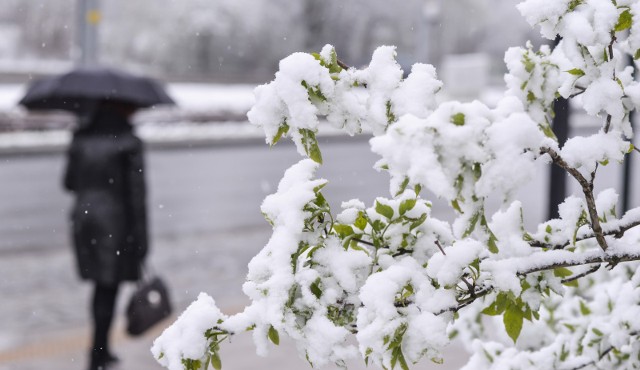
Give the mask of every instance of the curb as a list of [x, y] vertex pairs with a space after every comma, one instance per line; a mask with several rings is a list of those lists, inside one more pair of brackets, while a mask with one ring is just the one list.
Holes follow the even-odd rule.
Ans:
[[[226, 122], [205, 124], [150, 125], [137, 127], [137, 133], [144, 142], [148, 149], [157, 150], [190, 148], [207, 147], [207, 148], [252, 145], [266, 145], [264, 135], [261, 129], [245, 122]], [[65, 130], [52, 130], [48, 131], [31, 132], [27, 131], [0, 133], [0, 157], [8, 156], [59, 154], [65, 152], [71, 140], [71, 131]], [[326, 125], [321, 125], [317, 133], [318, 138], [337, 140], [356, 140], [369, 139], [370, 135], [365, 134], [351, 137], [339, 130]], [[292, 143], [289, 141], [282, 141], [286, 145]]]

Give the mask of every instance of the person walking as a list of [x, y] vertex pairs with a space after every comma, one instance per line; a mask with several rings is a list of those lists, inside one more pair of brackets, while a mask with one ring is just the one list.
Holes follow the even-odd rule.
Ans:
[[89, 356], [89, 370], [106, 370], [118, 360], [109, 347], [109, 335], [114, 317], [114, 311], [119, 288], [123, 281], [137, 281], [141, 276], [141, 268], [148, 249], [145, 175], [142, 142], [134, 133], [129, 119], [137, 107], [123, 102], [100, 101], [89, 119], [84, 120], [73, 134], [73, 139], [68, 151], [68, 160], [64, 180], [64, 187], [75, 195], [75, 203], [71, 212], [72, 236], [79, 275], [81, 279], [91, 281], [94, 285], [93, 297], [90, 305], [93, 322], [93, 340]]

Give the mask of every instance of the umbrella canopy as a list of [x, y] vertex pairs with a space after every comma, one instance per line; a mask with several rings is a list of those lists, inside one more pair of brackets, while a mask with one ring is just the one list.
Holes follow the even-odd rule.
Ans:
[[31, 110], [64, 110], [79, 113], [94, 105], [98, 101], [106, 100], [126, 103], [139, 108], [144, 108], [159, 104], [175, 104], [160, 84], [149, 78], [134, 75], [121, 71], [104, 67], [87, 67], [73, 70], [64, 74], [37, 80], [29, 86], [25, 95], [18, 103]]

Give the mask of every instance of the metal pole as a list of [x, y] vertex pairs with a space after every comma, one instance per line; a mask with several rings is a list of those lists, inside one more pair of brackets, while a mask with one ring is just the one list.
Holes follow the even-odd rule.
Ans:
[[[548, 212], [547, 210], [548, 219], [559, 218], [558, 207], [564, 200], [566, 196], [566, 172], [558, 166], [552, 164], [550, 170], [549, 194], [548, 203]], [[553, 119], [553, 130], [557, 137], [559, 146], [562, 147], [568, 138], [569, 132], [569, 122], [570, 110], [568, 100], [563, 98], [558, 98], [554, 103], [554, 108], [555, 116]]]
[[76, 55], [76, 63], [81, 66], [96, 64], [98, 61], [98, 29], [101, 19], [101, 15], [99, 5], [99, 0], [78, 0], [77, 5], [77, 42], [78, 52]]
[[[548, 219], [559, 218], [558, 207], [564, 200], [566, 196], [566, 172], [554, 164], [551, 164], [550, 171], [549, 192], [547, 214]], [[558, 141], [559, 147], [563, 146], [567, 140], [569, 135], [569, 126], [570, 108], [568, 100], [560, 97], [554, 101], [553, 109], [555, 114], [552, 123], [552, 127]], [[558, 45], [561, 39], [559, 36], [554, 42], [554, 48]]]
[[[622, 214], [626, 213], [630, 209], [631, 187], [632, 173], [634, 153], [629, 153], [624, 161], [623, 175], [622, 184], [622, 195], [621, 199], [622, 205]], [[634, 121], [636, 114], [632, 111], [629, 118], [631, 124], [633, 130], [634, 128]]]
[[[625, 158], [623, 170], [622, 187], [621, 202], [622, 210], [622, 214], [626, 213], [630, 208], [631, 198], [632, 194], [631, 190], [631, 186], [633, 171], [633, 163], [634, 153], [631, 153]], [[635, 130], [634, 120], [637, 115], [633, 110], [629, 116], [630, 125], [632, 130]], [[635, 61], [631, 55], [627, 55], [627, 61], [628, 65], [633, 66], [635, 65]], [[635, 68], [634, 70], [634, 78], [636, 77]]]

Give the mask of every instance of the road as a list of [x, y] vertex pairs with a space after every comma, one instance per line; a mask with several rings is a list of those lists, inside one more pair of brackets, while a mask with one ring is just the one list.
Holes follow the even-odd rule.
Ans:
[[[292, 145], [284, 143], [272, 148], [257, 141], [152, 149], [147, 152], [147, 171], [149, 190], [149, 206], [153, 248], [150, 265], [169, 282], [177, 315], [202, 291], [212, 294], [226, 312], [237, 312], [247, 302], [241, 291], [247, 263], [269, 239], [269, 226], [262, 218], [259, 207], [263, 198], [274, 191], [285, 169], [300, 159]], [[0, 295], [0, 368], [32, 370], [52, 360], [50, 353], [83, 353], [79, 348], [86, 344], [88, 285], [79, 283], [76, 277], [67, 234], [67, 217], [71, 198], [59, 188], [64, 162], [64, 153], [53, 151], [39, 154], [0, 156]], [[388, 194], [388, 175], [370, 169], [378, 157], [369, 152], [367, 141], [362, 138], [321, 138], [324, 162], [317, 176], [331, 180], [324, 192], [335, 210], [342, 201], [357, 197], [370, 204], [375, 197]], [[539, 174], [518, 194], [526, 207], [525, 222], [529, 227], [542, 220], [546, 199], [546, 171], [541, 165]], [[598, 187], [616, 186], [620, 170], [613, 164], [603, 168]], [[445, 207], [437, 203], [433, 210], [438, 218], [451, 218]], [[153, 363], [145, 353], [148, 344], [138, 344], [140, 362]], [[118, 311], [123, 312], [126, 299], [120, 299]], [[128, 286], [121, 296], [127, 296], [133, 287]], [[240, 348], [250, 348], [250, 344], [240, 341]], [[26, 356], [35, 357], [33, 361], [23, 364]], [[497, 208], [497, 199], [491, 205]]]
[[[279, 145], [272, 148], [259, 143], [245, 143], [238, 146], [225, 145], [206, 147], [149, 150], [147, 154], [147, 174], [149, 193], [150, 224], [154, 238], [171, 238], [186, 234], [205, 233], [249, 227], [266, 227], [259, 208], [264, 197], [275, 190], [284, 170], [301, 158], [290, 144]], [[64, 153], [37, 154], [0, 156], [0, 200], [0, 219], [4, 220], [0, 227], [0, 252], [35, 250], [68, 246], [67, 221], [71, 198], [60, 188], [64, 164]], [[358, 196], [371, 197], [385, 193], [387, 176], [370, 169], [376, 157], [368, 151], [366, 140], [358, 139], [347, 142], [342, 139], [326, 143], [325, 164], [317, 175], [331, 180], [331, 184], [326, 190], [330, 199], [347, 199]]]

